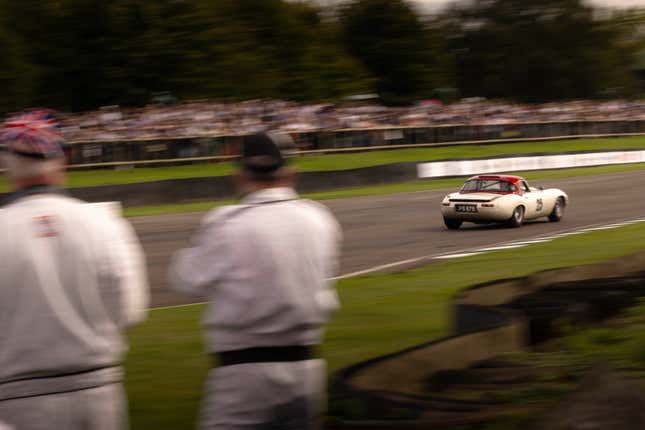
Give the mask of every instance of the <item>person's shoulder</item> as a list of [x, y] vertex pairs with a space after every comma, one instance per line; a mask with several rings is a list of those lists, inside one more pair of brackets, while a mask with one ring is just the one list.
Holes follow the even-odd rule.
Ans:
[[32, 210], [35, 208], [45, 208], [52, 211], [64, 211], [69, 208], [71, 213], [74, 213], [76, 209], [83, 206], [86, 203], [66, 194], [36, 194], [34, 195], [20, 198], [0, 208], [4, 213], [17, 212], [25, 210]]
[[322, 221], [328, 225], [332, 226], [336, 229], [340, 229], [340, 225], [336, 217], [329, 207], [317, 201], [306, 199], [299, 200], [308, 208], [310, 214], [314, 214], [317, 219]]
[[223, 205], [225, 206], [220, 206], [209, 211], [203, 218], [201, 222], [202, 226], [206, 226], [206, 227], [219, 225], [223, 224], [228, 220], [233, 219], [237, 215], [241, 213], [250, 206], [247, 205]]
[[308, 199], [301, 199], [298, 201], [305, 205], [309, 208], [311, 209], [327, 216], [333, 217], [335, 218], [331, 210], [325, 205], [317, 201]]
[[40, 194], [21, 199], [0, 209], [0, 220], [11, 220], [11, 225], [18, 225], [28, 223], [34, 218], [51, 217], [67, 229], [68, 234], [87, 235], [93, 232], [103, 232], [108, 236], [112, 234], [120, 216], [107, 210], [65, 194]]
[[85, 231], [94, 231], [99, 232], [104, 235], [115, 235], [122, 230], [123, 226], [128, 223], [121, 213], [121, 206], [117, 203], [90, 203], [76, 199], [69, 199], [61, 209], [65, 212], [66, 217], [80, 227]]
[[60, 209], [65, 210], [73, 214], [81, 214], [94, 213], [98, 212], [100, 213], [104, 212], [98, 209], [98, 204], [88, 202], [72, 196], [68, 194], [61, 195], [51, 195], [50, 198], [56, 202], [56, 204]]
[[125, 219], [122, 212], [122, 206], [120, 202], [110, 202], [90, 203], [79, 200], [80, 205], [86, 213], [94, 214], [99, 217], [116, 220], [120, 220]]

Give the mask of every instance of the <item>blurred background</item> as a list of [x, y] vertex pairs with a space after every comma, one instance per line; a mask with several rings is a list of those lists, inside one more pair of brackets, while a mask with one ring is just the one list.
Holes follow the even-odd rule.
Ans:
[[46, 106], [66, 112], [80, 112], [114, 105], [129, 108], [203, 100], [230, 102], [279, 99], [302, 103], [347, 101], [346, 97], [375, 95], [377, 103], [392, 106], [410, 105], [425, 100], [438, 100], [444, 103], [471, 97], [502, 98], [525, 102], [539, 102], [579, 99], [638, 99], [645, 89], [645, 14], [635, 1], [611, 1], [552, 0], [528, 3], [518, 0], [441, 1], [367, 0], [342, 1], [226, 0], [45, 0], [1, 1], [0, 6], [0, 85], [4, 88], [0, 112], [16, 111], [28, 106]]
[[[32, 106], [54, 109], [70, 146], [68, 184], [73, 195], [91, 201], [121, 201], [145, 248], [155, 308], [144, 325], [130, 333], [132, 347], [126, 366], [133, 429], [194, 429], [202, 381], [211, 364], [203, 352], [198, 320], [204, 307], [168, 291], [165, 280], [170, 254], [186, 244], [206, 211], [233, 199], [229, 178], [241, 135], [265, 129], [291, 133], [302, 156], [292, 160], [302, 173], [301, 193], [325, 203], [340, 219], [346, 238], [338, 287], [343, 307], [330, 327], [323, 349], [330, 366], [330, 428], [351, 428], [351, 421], [435, 419], [433, 428], [486, 429], [524, 429], [577, 389], [598, 360], [608, 363], [638, 387], [613, 397], [631, 410], [620, 414], [606, 396], [630, 385], [603, 367], [597, 379], [580, 390], [598, 393], [573, 415], [566, 404], [544, 430], [600, 427], [564, 427], [568, 416], [585, 417], [588, 410], [605, 410], [606, 417], [588, 420], [602, 428], [629, 429], [611, 419], [625, 416], [637, 428], [645, 428], [645, 316], [644, 252], [645, 122], [645, 0], [343, 0], [0, 0], [0, 117]], [[458, 232], [444, 229], [439, 209], [444, 196], [462, 186], [464, 178], [419, 179], [416, 163], [574, 153], [596, 153], [595, 167], [519, 172], [537, 187], [564, 189], [572, 202], [562, 223], [530, 222], [520, 230], [470, 224]], [[525, 293], [506, 307], [529, 316], [523, 320], [543, 337], [521, 339], [511, 323], [509, 333], [489, 333], [474, 347], [459, 342], [475, 325], [456, 330], [453, 316], [460, 303], [501, 305]], [[440, 360], [431, 347], [423, 359], [378, 367], [366, 380], [392, 396], [374, 399], [375, 386], [353, 386], [347, 367], [445, 337], [452, 345]], [[469, 287], [509, 278], [519, 279], [511, 292], [499, 290], [468, 298]], [[547, 293], [522, 288], [539, 284]], [[535, 272], [565, 270], [550, 277]], [[594, 263], [602, 268], [571, 268]], [[0, 177], [0, 193], [9, 189]]]

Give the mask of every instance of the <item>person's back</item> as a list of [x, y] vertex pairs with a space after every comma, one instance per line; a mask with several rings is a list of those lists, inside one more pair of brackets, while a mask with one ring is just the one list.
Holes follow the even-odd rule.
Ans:
[[20, 391], [51, 391], [57, 389], [35, 379], [116, 367], [120, 365], [125, 348], [120, 332], [128, 325], [141, 320], [145, 310], [142, 296], [134, 299], [142, 302], [122, 309], [124, 291], [114, 265], [119, 263], [115, 253], [124, 252], [124, 247], [135, 246], [127, 243], [128, 227], [117, 218], [83, 202], [59, 194], [41, 193], [19, 199], [0, 209], [0, 263], [3, 275], [0, 280], [0, 399], [10, 396], [15, 387], [20, 386]]
[[207, 291], [213, 305], [204, 318], [204, 325], [211, 329], [207, 334], [209, 338], [208, 347], [213, 352], [263, 346], [318, 344], [321, 340], [323, 328], [332, 312], [338, 307], [337, 298], [332, 281], [327, 280], [335, 275], [340, 231], [336, 222], [327, 209], [313, 201], [299, 200], [293, 191], [285, 188], [275, 188], [254, 193], [244, 200], [244, 206], [218, 208], [205, 219], [204, 225], [218, 231], [219, 246], [226, 248], [227, 258], [213, 264], [223, 264], [217, 285]]

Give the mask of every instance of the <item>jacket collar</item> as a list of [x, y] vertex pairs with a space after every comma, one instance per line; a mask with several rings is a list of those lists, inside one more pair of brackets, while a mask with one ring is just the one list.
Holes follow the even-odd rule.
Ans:
[[6, 206], [16, 202], [21, 199], [29, 197], [34, 195], [45, 194], [68, 195], [66, 191], [60, 188], [54, 186], [46, 185], [37, 185], [29, 187], [7, 194], [0, 199], [0, 207]]
[[298, 195], [294, 189], [286, 187], [278, 187], [274, 188], [268, 188], [251, 193], [243, 197], [241, 201], [242, 204], [247, 204], [251, 205], [258, 204], [262, 204], [299, 199]]

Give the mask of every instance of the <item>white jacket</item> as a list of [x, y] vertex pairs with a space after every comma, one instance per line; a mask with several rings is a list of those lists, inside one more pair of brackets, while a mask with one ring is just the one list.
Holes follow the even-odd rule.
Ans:
[[[129, 224], [119, 216], [72, 198], [50, 191], [25, 196], [0, 209], [0, 399], [18, 395], [45, 394], [41, 391], [69, 390], [62, 376], [119, 367], [127, 347], [122, 336], [123, 329], [144, 319], [149, 299], [144, 257], [137, 238]], [[72, 388], [81, 388], [77, 379]], [[85, 384], [92, 383], [87, 375]]]
[[328, 209], [318, 203], [299, 199], [294, 191], [288, 188], [273, 188], [253, 193], [245, 198], [241, 205], [221, 207], [208, 214], [204, 219], [200, 230], [194, 238], [193, 247], [178, 252], [173, 259], [170, 271], [170, 282], [178, 291], [208, 297], [211, 302], [203, 318], [208, 351], [217, 352], [256, 347], [320, 344], [323, 334], [323, 326], [339, 305], [332, 278], [336, 274], [341, 236], [340, 227]]

